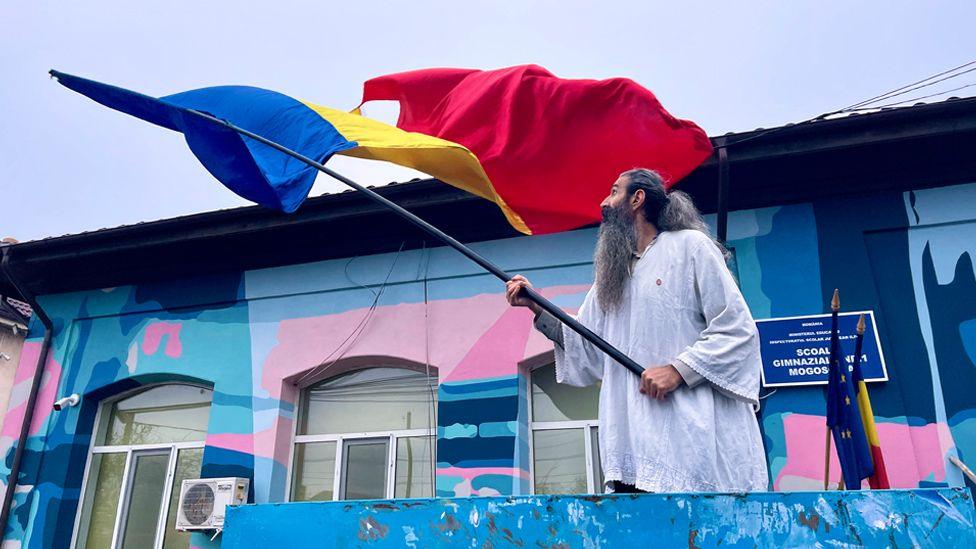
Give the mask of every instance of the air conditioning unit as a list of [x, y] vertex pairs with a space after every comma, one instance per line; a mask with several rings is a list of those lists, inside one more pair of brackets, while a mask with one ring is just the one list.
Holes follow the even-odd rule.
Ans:
[[225, 516], [225, 508], [229, 505], [246, 504], [249, 486], [249, 479], [233, 477], [227, 478], [187, 479], [182, 481], [179, 503], [175, 527], [178, 531], [201, 530], [222, 530]]

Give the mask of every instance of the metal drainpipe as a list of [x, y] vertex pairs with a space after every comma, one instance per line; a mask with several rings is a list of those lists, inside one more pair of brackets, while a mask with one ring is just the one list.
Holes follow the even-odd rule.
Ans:
[[0, 263], [0, 270], [32, 308], [34, 314], [39, 318], [45, 329], [45, 333], [27, 401], [18, 441], [16, 446], [2, 506], [0, 513], [0, 544], [5, 535], [14, 496], [17, 487], [23, 455], [36, 405], [39, 390], [49, 352], [53, 331], [53, 323], [37, 302], [33, 295], [26, 291], [14, 276], [9, 267], [10, 255], [9, 246], [5, 246], [0, 249], [2, 256]]
[[717, 140], [718, 150], [718, 189], [717, 212], [716, 227], [717, 239], [724, 245], [726, 245], [728, 225], [728, 205], [729, 183], [729, 167], [727, 147], [727, 139], [723, 137]]

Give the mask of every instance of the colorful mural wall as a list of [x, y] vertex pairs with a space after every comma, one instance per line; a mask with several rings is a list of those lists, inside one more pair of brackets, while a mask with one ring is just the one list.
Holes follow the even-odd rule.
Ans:
[[[552, 349], [547, 340], [533, 330], [530, 312], [508, 308], [500, 283], [451, 250], [434, 248], [71, 294], [42, 296], [41, 303], [55, 322], [55, 335], [27, 445], [12, 516], [4, 537], [12, 547], [68, 547], [71, 538], [99, 401], [139, 385], [164, 381], [192, 381], [214, 387], [202, 476], [244, 476], [252, 479], [252, 502], [286, 501], [299, 387], [323, 377], [344, 360], [389, 358], [432, 366], [438, 373], [436, 494], [443, 497], [530, 494], [525, 362]], [[871, 385], [874, 409], [893, 487], [962, 486], [964, 478], [946, 461], [951, 454], [976, 463], [976, 280], [976, 184], [732, 212], [728, 237], [735, 250], [741, 286], [756, 318], [822, 313], [832, 288], [841, 288], [844, 310], [875, 310], [891, 381]], [[767, 392], [760, 414], [774, 490], [816, 489], [823, 484], [823, 400], [820, 387], [799, 387]], [[525, 274], [559, 305], [575, 311], [592, 280], [591, 259], [595, 230], [481, 243], [476, 248], [505, 269]], [[43, 333], [36, 323], [24, 349], [0, 440], [5, 459], [0, 471], [6, 479]], [[80, 406], [52, 413], [51, 402], [75, 391], [83, 396]], [[220, 545], [197, 533], [192, 543], [200, 548]]]

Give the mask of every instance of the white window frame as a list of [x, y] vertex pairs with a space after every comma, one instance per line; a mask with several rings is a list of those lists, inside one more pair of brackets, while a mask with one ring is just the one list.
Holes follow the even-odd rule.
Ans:
[[602, 487], [597, 492], [593, 442], [593, 429], [598, 429], [600, 424], [598, 419], [588, 420], [553, 421], [534, 421], [533, 388], [532, 377], [537, 370], [548, 366], [553, 363], [545, 363], [528, 371], [527, 395], [529, 422], [528, 428], [529, 438], [529, 450], [530, 490], [531, 494], [536, 494], [535, 479], [535, 469], [534, 440], [536, 431], [568, 430], [579, 429], [584, 437], [584, 446], [587, 490], [588, 494], [604, 493]]
[[[333, 501], [345, 501], [342, 497], [345, 491], [345, 480], [343, 476], [345, 468], [343, 460], [347, 443], [365, 442], [371, 440], [387, 440], [388, 449], [384, 499], [391, 499], [395, 498], [396, 475], [397, 471], [396, 456], [397, 443], [401, 438], [434, 437], [435, 429], [419, 429], [344, 433], [340, 434], [312, 435], [295, 435], [292, 452], [292, 472], [290, 476], [289, 491], [293, 489], [295, 482], [294, 475], [297, 471], [294, 461], [294, 449], [300, 444], [330, 442], [336, 442], [335, 467], [333, 485]], [[432, 493], [434, 490], [435, 471], [431, 471], [432, 485]], [[436, 440], [433, 446], [436, 455]]]
[[[399, 368], [424, 374], [429, 379], [437, 379], [436, 375], [408, 368], [402, 368], [394, 364], [380, 364], [343, 372], [315, 380], [300, 388], [293, 424], [292, 437], [288, 466], [288, 482], [286, 488], [285, 501], [292, 502], [297, 470], [296, 463], [296, 450], [299, 444], [322, 442], [336, 442], [335, 468], [333, 482], [333, 494], [332, 501], [346, 501], [341, 496], [345, 490], [343, 479], [344, 466], [342, 461], [346, 441], [388, 438], [387, 476], [384, 491], [384, 499], [395, 499], [396, 471], [396, 454], [397, 442], [400, 438], [423, 437], [433, 437], [431, 448], [433, 454], [431, 476], [431, 497], [436, 496], [437, 416], [437, 403], [435, 399], [431, 427], [427, 428], [329, 434], [299, 435], [298, 431], [308, 392], [311, 387], [348, 373], [376, 368]], [[437, 383], [432, 388], [436, 391]]]
[[121, 531], [124, 527], [122, 519], [129, 502], [132, 481], [131, 470], [135, 453], [169, 453], [169, 458], [159, 517], [153, 549], [161, 549], [165, 534], [165, 526], [168, 520], [169, 502], [172, 495], [172, 485], [180, 449], [205, 448], [205, 441], [131, 445], [96, 445], [100, 434], [98, 430], [102, 425], [103, 414], [114, 403], [159, 386], [178, 385], [185, 385], [214, 391], [211, 387], [181, 382], [163, 382], [144, 386], [114, 396], [99, 403], [95, 418], [91, 445], [88, 452], [76, 511], [70, 548], [75, 549], [79, 541], [81, 521], [93, 458], [95, 454], [126, 454], [111, 546], [116, 549], [121, 542]]

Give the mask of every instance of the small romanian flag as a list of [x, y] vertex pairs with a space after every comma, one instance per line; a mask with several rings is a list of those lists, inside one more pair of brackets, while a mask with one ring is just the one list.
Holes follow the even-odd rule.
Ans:
[[874, 471], [868, 480], [871, 489], [889, 489], [890, 485], [887, 475], [885, 465], [866, 383], [863, 377], [860, 365], [861, 359], [863, 336], [865, 328], [864, 316], [862, 313], [857, 326], [858, 335], [856, 341], [852, 375], [857, 395], [857, 399], [864, 429], [870, 448]]

